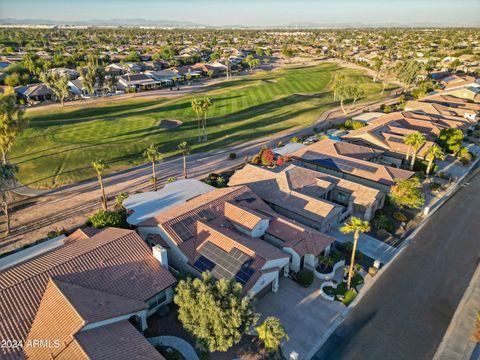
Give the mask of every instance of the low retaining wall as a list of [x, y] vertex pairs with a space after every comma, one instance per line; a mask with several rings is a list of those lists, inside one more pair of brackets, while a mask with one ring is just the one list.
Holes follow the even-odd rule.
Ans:
[[345, 260], [341, 260], [335, 264], [331, 273], [325, 274], [319, 272], [315, 269], [314, 268], [314, 273], [317, 278], [321, 280], [328, 280], [333, 279], [337, 270], [345, 266]]
[[325, 293], [323, 289], [330, 286], [334, 288], [335, 288], [338, 286], [331, 281], [325, 281], [327, 282], [323, 282], [320, 286], [320, 292], [321, 296], [327, 300], [332, 301], [336, 300], [334, 299], [336, 298], [332, 295], [329, 295]]

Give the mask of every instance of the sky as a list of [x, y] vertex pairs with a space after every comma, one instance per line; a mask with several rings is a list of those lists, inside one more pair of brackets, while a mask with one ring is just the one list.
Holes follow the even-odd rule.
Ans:
[[447, 26], [480, 26], [480, 0], [303, 0], [0, 0], [0, 18], [66, 20], [130, 19], [139, 18], [150, 20], [162, 20], [187, 21], [211, 26], [232, 25], [261, 26], [275, 26], [306, 22], [318, 24], [350, 24], [375, 25], [391, 23], [405, 25], [426, 24], [443, 24]]

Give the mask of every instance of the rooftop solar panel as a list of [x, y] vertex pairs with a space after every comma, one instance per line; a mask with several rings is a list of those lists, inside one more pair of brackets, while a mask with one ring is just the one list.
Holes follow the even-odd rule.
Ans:
[[229, 280], [233, 279], [243, 285], [248, 281], [255, 271], [251, 266], [253, 259], [238, 249], [234, 248], [228, 253], [211, 243], [207, 242], [198, 250], [201, 256], [194, 265], [201, 271], [210, 270], [213, 276], [218, 279], [223, 278]]

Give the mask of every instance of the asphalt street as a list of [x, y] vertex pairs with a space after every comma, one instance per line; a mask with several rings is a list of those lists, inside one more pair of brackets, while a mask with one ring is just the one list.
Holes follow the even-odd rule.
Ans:
[[327, 341], [315, 356], [315, 360], [347, 359], [358, 360], [402, 360], [431, 359], [440, 343], [445, 332], [480, 260], [480, 172], [472, 178], [467, 179], [466, 185], [453, 195], [425, 224], [412, 240], [411, 244], [396, 258]]

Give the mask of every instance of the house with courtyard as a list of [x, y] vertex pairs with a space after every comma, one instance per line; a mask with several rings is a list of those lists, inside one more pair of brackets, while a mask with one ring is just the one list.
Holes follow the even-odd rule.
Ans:
[[469, 114], [469, 116], [478, 116], [480, 113], [480, 103], [475, 103], [471, 101], [453, 96], [445, 94], [446, 95], [438, 94], [434, 94], [422, 98], [421, 100], [422, 102], [435, 103], [443, 105], [450, 108], [465, 110], [465, 114]]
[[[2, 359], [108, 359], [163, 359], [155, 348], [151, 346], [141, 333], [147, 326], [146, 318], [171, 301], [173, 294], [172, 287], [176, 281], [168, 269], [168, 261], [165, 250], [159, 247], [151, 249], [135, 231], [107, 227], [103, 230], [77, 231], [65, 239], [60, 246], [21, 261], [15, 256], [14, 262], [0, 271], [0, 302], [2, 317], [0, 324], [0, 338], [22, 341], [24, 347], [1, 347], [0, 352]], [[41, 346], [37, 345], [40, 339], [49, 344]]]
[[475, 123], [478, 119], [476, 112], [463, 108], [459, 107], [455, 107], [444, 105], [440, 103], [421, 101], [415, 101], [411, 100], [406, 103], [405, 107], [405, 111], [411, 112], [424, 115], [432, 115], [436, 117], [442, 117], [444, 118], [462, 121], [466, 120], [470, 123]]
[[414, 175], [414, 172], [397, 168], [397, 167], [385, 165], [395, 163], [396, 159], [390, 156], [386, 155], [384, 151], [350, 143], [328, 139], [324, 139], [291, 154], [291, 157], [297, 165], [321, 172], [334, 175], [341, 178], [368, 186], [386, 192], [390, 191], [391, 186], [395, 185], [395, 179], [403, 180], [410, 178]]
[[138, 224], [138, 230], [142, 237], [152, 246], [159, 245], [167, 250], [169, 262], [176, 270], [186, 272], [199, 277], [202, 272], [210, 271], [214, 277], [237, 281], [242, 284], [244, 294], [259, 298], [271, 291], [277, 292], [280, 277], [289, 275], [290, 271], [296, 272], [305, 267], [312, 269], [318, 264], [318, 256], [328, 254], [331, 245], [335, 239], [316, 230], [282, 216], [273, 210], [250, 189], [245, 186], [218, 189], [193, 198], [185, 203], [168, 209]]
[[[247, 164], [244, 168], [236, 171], [230, 179], [229, 185], [233, 186], [240, 185], [246, 185], [250, 188], [269, 205], [278, 212], [309, 226], [316, 228], [323, 228], [320, 224], [315, 222], [321, 215], [311, 211], [310, 201], [324, 201], [338, 205], [342, 208], [341, 216], [337, 220], [336, 224], [340, 223], [349, 216], [355, 216], [367, 220], [371, 220], [377, 210], [383, 207], [386, 195], [383, 191], [332, 175], [319, 172], [292, 164], [279, 167], [273, 170]], [[281, 193], [285, 191], [288, 195]], [[300, 200], [296, 199], [297, 195]]]
[[[372, 147], [376, 149], [382, 150], [392, 158], [398, 159], [391, 162], [396, 166], [404, 161], [407, 155], [411, 153], [409, 145], [405, 144], [406, 137], [410, 134], [419, 131], [424, 134], [425, 129], [431, 129], [427, 126], [415, 125], [411, 126], [407, 121], [402, 121], [400, 117], [402, 115], [395, 113], [385, 115], [370, 122], [367, 126], [351, 131], [341, 138], [347, 141], [359, 145]], [[436, 137], [432, 135], [431, 131], [425, 133], [428, 139], [417, 151], [417, 158], [422, 159], [426, 156], [425, 151], [433, 145]]]

